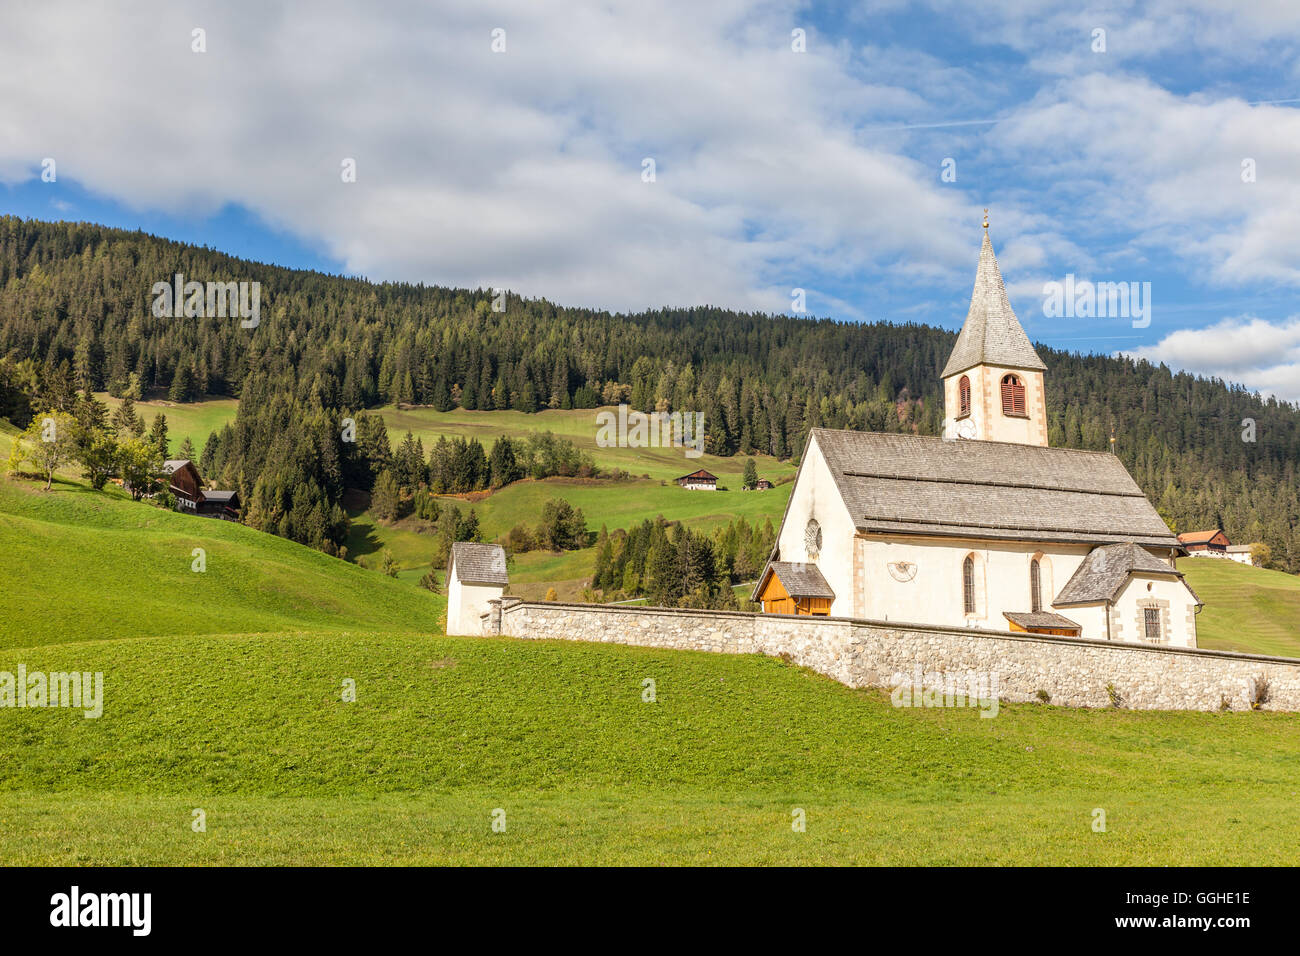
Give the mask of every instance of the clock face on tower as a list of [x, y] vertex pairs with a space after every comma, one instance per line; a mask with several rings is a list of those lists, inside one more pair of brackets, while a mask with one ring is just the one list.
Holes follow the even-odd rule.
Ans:
[[957, 433], [960, 438], [967, 439], [974, 439], [977, 434], [977, 427], [975, 421], [969, 417], [960, 421], [957, 426]]
[[805, 545], [807, 553], [810, 558], [815, 558], [820, 552], [822, 545], [822, 532], [819, 524], [815, 519], [810, 518], [805, 528]]

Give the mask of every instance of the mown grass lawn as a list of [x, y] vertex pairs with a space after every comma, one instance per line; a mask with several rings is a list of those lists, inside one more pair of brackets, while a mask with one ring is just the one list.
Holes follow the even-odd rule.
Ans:
[[1281, 656], [1300, 657], [1300, 577], [1214, 558], [1183, 558], [1178, 561], [1178, 567], [1206, 606], [1198, 617], [1198, 642], [1201, 647]]
[[[127, 637], [312, 627], [328, 630], [361, 627], [442, 630], [446, 600], [294, 543], [232, 523], [161, 510], [114, 491], [97, 493], [80, 484], [57, 481], [52, 492], [43, 492], [40, 483], [0, 478], [0, 581], [4, 581], [4, 600], [0, 608], [0, 648]], [[202, 549], [205, 571], [195, 572], [195, 549]]]
[[[0, 710], [1, 863], [1107, 863], [1288, 863], [1300, 832], [1300, 716], [1265, 713], [1144, 713], [1005, 704], [993, 720], [969, 711], [896, 710], [882, 691], [855, 691], [774, 659], [570, 643], [358, 633], [160, 637], [3, 651], [0, 668], [103, 670], [105, 715], [94, 721], [64, 710]], [[190, 828], [195, 807], [207, 814], [207, 832]], [[342, 701], [343, 679], [355, 680], [356, 702]], [[806, 833], [790, 827], [796, 807], [807, 814]], [[1106, 833], [1091, 829], [1097, 807], [1106, 811]], [[506, 811], [506, 833], [491, 830], [496, 809]], [[656, 701], [642, 701], [644, 679], [655, 680]]]

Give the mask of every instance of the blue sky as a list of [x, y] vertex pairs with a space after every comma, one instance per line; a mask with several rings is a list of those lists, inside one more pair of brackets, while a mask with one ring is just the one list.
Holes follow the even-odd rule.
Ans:
[[[352, 4], [134, 4], [127, 13], [98, 5], [30, 4], [10, 13], [0, 44], [0, 210], [32, 218], [86, 220], [158, 233], [259, 260], [369, 277], [464, 286], [501, 286], [568, 304], [627, 310], [702, 303], [788, 313], [792, 288], [806, 289], [808, 313], [850, 320], [918, 321], [956, 329], [964, 318], [978, 253], [983, 207], [1014, 305], [1031, 338], [1062, 349], [1132, 353], [1300, 401], [1300, 4], [1260, 3], [1241, 9], [1222, 0], [1079, 5], [1048, 0], [1010, 0], [994, 10], [962, 2], [823, 4], [756, 2], [555, 5], [493, 1], [470, 4], [399, 3], [364, 12]], [[1079, 280], [1151, 284], [1151, 325], [1136, 329], [1129, 318], [1049, 318], [1043, 310], [1045, 282]], [[343, 160], [356, 160], [357, 182], [342, 182]], [[40, 179], [44, 159], [56, 160], [57, 181]], [[505, 51], [492, 51], [494, 29], [504, 30]], [[645, 159], [655, 160], [654, 182], [643, 181]]]

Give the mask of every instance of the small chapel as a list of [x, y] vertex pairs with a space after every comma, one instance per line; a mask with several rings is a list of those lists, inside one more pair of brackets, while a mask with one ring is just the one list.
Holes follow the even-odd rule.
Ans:
[[920, 625], [966, 627], [1196, 648], [1196, 617], [1203, 605], [1175, 565], [1185, 550], [1114, 453], [1049, 447], [1044, 388], [1045, 366], [1013, 312], [990, 241], [987, 217], [969, 311], [944, 370], [945, 426], [943, 438], [814, 428], [810, 432], [774, 549], [752, 595], [768, 613], [813, 614]]

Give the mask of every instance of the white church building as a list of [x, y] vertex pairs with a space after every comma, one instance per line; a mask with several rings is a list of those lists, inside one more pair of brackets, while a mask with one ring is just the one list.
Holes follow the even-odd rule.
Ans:
[[969, 312], [944, 371], [945, 438], [812, 428], [772, 556], [752, 595], [768, 612], [829, 615], [901, 623], [971, 627], [1194, 647], [1199, 599], [1176, 568], [1175, 558], [1186, 551], [1113, 453], [1049, 447], [1044, 390], [1045, 367], [1012, 310], [987, 232], [987, 220]]

